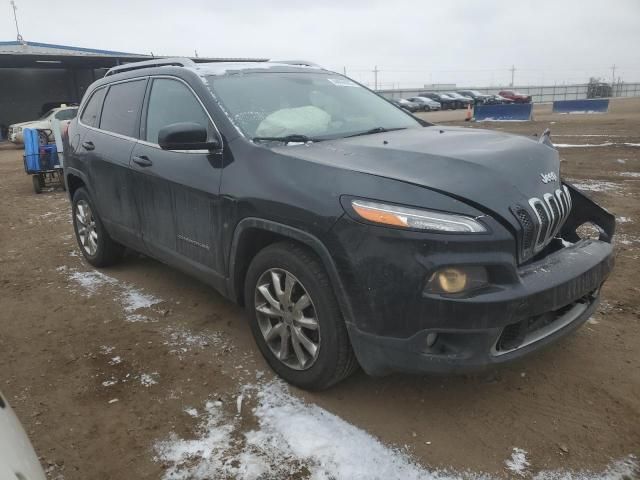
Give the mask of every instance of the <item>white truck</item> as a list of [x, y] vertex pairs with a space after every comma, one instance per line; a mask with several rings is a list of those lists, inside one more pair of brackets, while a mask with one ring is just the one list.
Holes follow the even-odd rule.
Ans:
[[68, 123], [77, 116], [78, 106], [72, 106], [60, 105], [62, 106], [50, 110], [37, 120], [14, 124], [9, 126], [8, 135], [8, 139], [15, 144], [23, 144], [23, 130], [26, 128], [53, 130], [53, 121], [57, 120], [61, 122], [61, 124]]

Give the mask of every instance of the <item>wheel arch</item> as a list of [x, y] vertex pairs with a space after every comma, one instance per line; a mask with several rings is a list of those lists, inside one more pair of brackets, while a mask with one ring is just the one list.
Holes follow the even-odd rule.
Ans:
[[280, 241], [292, 240], [305, 246], [317, 255], [324, 267], [332, 284], [332, 288], [346, 322], [352, 324], [353, 314], [334, 261], [325, 245], [315, 236], [300, 229], [268, 220], [256, 218], [246, 218], [239, 222], [235, 229], [230, 250], [228, 270], [229, 274], [228, 287], [228, 295], [239, 304], [243, 304], [244, 281], [249, 264], [258, 252], [270, 244]]
[[89, 182], [84, 173], [79, 171], [75, 169], [65, 169], [64, 174], [67, 191], [70, 200], [72, 201], [75, 193], [78, 189], [83, 187], [89, 191]]

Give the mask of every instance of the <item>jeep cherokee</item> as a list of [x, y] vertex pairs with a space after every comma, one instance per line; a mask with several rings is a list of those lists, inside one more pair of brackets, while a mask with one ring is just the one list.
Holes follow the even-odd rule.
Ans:
[[[199, 64], [187, 59], [166, 59], [116, 66], [88, 89], [66, 135], [65, 176], [72, 204], [73, 223], [80, 250], [90, 264], [102, 268], [117, 261], [125, 246], [183, 270], [205, 281], [226, 297], [245, 306], [256, 343], [272, 368], [290, 383], [309, 389], [327, 388], [360, 367], [373, 376], [397, 371], [450, 373], [468, 371], [509, 362], [553, 342], [578, 328], [596, 309], [600, 289], [613, 265], [611, 241], [615, 226], [614, 217], [559, 177], [559, 156], [546, 134], [538, 140], [494, 131], [432, 125], [417, 118], [349, 78], [303, 62], [240, 61]], [[598, 238], [582, 232], [582, 225], [597, 226]]]

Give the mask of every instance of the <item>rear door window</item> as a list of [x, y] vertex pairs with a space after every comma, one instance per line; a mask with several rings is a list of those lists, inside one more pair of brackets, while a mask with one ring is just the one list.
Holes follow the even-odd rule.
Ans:
[[138, 120], [146, 86], [146, 79], [140, 79], [111, 85], [105, 99], [100, 124], [100, 129], [135, 138], [138, 138]]
[[97, 126], [100, 111], [106, 90], [105, 88], [100, 88], [93, 93], [86, 106], [84, 109], [80, 119], [82, 123], [88, 126]]
[[208, 116], [203, 107], [189, 88], [180, 81], [164, 78], [158, 78], [153, 81], [147, 109], [145, 131], [141, 137], [152, 144], [158, 144], [158, 133], [162, 128], [175, 123], [184, 122], [192, 122], [200, 124], [207, 129], [210, 139], [213, 135], [213, 128]]

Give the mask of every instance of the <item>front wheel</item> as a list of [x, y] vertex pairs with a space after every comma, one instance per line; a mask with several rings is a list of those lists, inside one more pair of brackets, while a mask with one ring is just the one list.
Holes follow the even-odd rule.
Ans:
[[98, 215], [90, 198], [87, 192], [84, 188], [80, 188], [74, 193], [72, 207], [73, 225], [77, 241], [81, 251], [86, 260], [92, 265], [96, 267], [104, 267], [109, 266], [117, 262], [123, 253], [124, 247], [111, 239]]
[[318, 258], [304, 247], [292, 242], [282, 242], [266, 247], [252, 261], [246, 276], [244, 298], [253, 335], [261, 352], [273, 370], [288, 382], [303, 389], [316, 390], [325, 389], [345, 378], [355, 371], [357, 364], [349, 340], [345, 324], [327, 274]]

